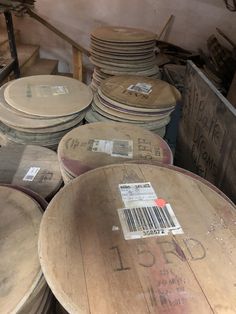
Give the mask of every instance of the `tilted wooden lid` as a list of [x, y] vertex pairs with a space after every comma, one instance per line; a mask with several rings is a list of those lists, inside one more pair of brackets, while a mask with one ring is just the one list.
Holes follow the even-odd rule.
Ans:
[[112, 26], [102, 26], [104, 27], [99, 27], [94, 30], [91, 34], [94, 38], [102, 41], [115, 42], [130, 42], [128, 43], [136, 42], [140, 42], [153, 41], [156, 39], [156, 35], [153, 33], [145, 30], [126, 27]]
[[45, 128], [62, 125], [74, 119], [78, 116], [77, 114], [59, 118], [48, 118], [44, 119], [39, 117], [26, 114], [15, 109], [8, 104], [5, 100], [4, 96], [4, 92], [9, 83], [7, 83], [0, 87], [0, 120], [6, 124], [12, 126], [25, 128], [32, 129], [41, 128]]
[[0, 149], [0, 183], [10, 183], [28, 188], [34, 191], [45, 198], [53, 196], [62, 184], [62, 179], [56, 152], [40, 146], [15, 144], [2, 147]]
[[24, 193], [9, 187], [0, 186], [0, 200], [1, 204], [0, 209], [0, 290], [0, 313], [17, 313], [27, 301], [31, 294], [34, 290], [42, 274], [38, 256], [38, 237], [39, 227], [42, 216], [41, 208], [34, 200]]
[[128, 124], [111, 122], [109, 123], [98, 122], [96, 123], [88, 124], [74, 129], [65, 135], [60, 142], [58, 148], [58, 155], [59, 161], [65, 169], [67, 171], [75, 177], [89, 170], [99, 167], [115, 163], [124, 162], [125, 160], [138, 159], [153, 159], [165, 163], [172, 163], [173, 159], [171, 151], [167, 143], [159, 136], [143, 128]]
[[101, 90], [104, 95], [108, 97], [117, 102], [119, 102], [128, 106], [145, 108], [156, 109], [168, 108], [176, 104], [176, 103], [181, 97], [179, 91], [173, 86], [163, 81], [146, 77], [124, 75], [126, 76], [116, 76], [105, 79], [101, 84]]
[[25, 113], [45, 117], [58, 117], [70, 115], [77, 113], [88, 107], [92, 100], [93, 95], [91, 89], [87, 86], [79, 81], [71, 78], [57, 75], [38, 75], [18, 79], [9, 84], [6, 88], [4, 94], [5, 98], [9, 105], [10, 105], [16, 109]]
[[[110, 165], [90, 171], [74, 180], [59, 192], [48, 207], [42, 221], [39, 238], [39, 252], [42, 269], [48, 283], [57, 299], [69, 313], [192, 313], [236, 313], [235, 287], [236, 265], [236, 216], [235, 207], [207, 185], [172, 168], [146, 165]], [[131, 200], [136, 200], [136, 219], [130, 204]], [[123, 224], [127, 231], [124, 233], [134, 239], [125, 240], [123, 232]], [[166, 231], [155, 225], [164, 226]], [[159, 229], [161, 236], [156, 235]], [[119, 210], [125, 207], [129, 210]]]

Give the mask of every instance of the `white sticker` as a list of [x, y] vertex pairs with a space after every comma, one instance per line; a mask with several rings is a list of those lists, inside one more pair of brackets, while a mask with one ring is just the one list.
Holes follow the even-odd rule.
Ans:
[[118, 209], [118, 213], [124, 236], [126, 240], [138, 239], [142, 238], [151, 237], [164, 236], [170, 233], [175, 234], [183, 234], [183, 231], [178, 221], [170, 204], [166, 204], [160, 207], [156, 205], [154, 206], [145, 206], [132, 208], [128, 208]]
[[89, 149], [93, 152], [100, 152], [108, 154], [113, 157], [132, 158], [133, 158], [133, 141], [125, 140], [101, 140], [95, 139], [89, 141]]
[[[119, 184], [119, 187], [122, 199], [126, 207], [140, 205], [140, 206], [149, 204], [152, 205], [153, 203], [157, 198], [157, 196], [150, 182], [146, 182], [142, 183], [135, 183]], [[148, 203], [146, 203], [150, 201], [152, 202]]]
[[138, 83], [135, 85], [130, 85], [127, 89], [127, 90], [147, 95], [151, 93], [152, 91], [152, 85], [145, 83]]
[[41, 85], [37, 85], [39, 86], [35, 86], [35, 92], [37, 97], [47, 97], [61, 95], [68, 94], [69, 92], [66, 86], [59, 86]]
[[36, 176], [38, 173], [40, 169], [39, 167], [30, 167], [28, 171], [25, 176], [24, 175], [23, 181], [33, 181]]

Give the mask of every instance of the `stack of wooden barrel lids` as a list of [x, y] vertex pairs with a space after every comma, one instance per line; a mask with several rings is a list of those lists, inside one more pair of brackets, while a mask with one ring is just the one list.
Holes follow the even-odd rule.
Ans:
[[95, 92], [103, 80], [114, 75], [122, 75], [126, 74], [147, 76], [155, 78], [160, 78], [160, 72], [158, 66], [156, 65], [155, 54], [156, 35], [151, 32], [139, 29], [124, 27], [113, 27], [106, 26], [95, 29], [91, 34], [91, 61], [95, 66], [91, 86]]
[[30, 190], [35, 192], [45, 199], [50, 200], [56, 193], [62, 185], [62, 178], [56, 152], [44, 147], [29, 145], [24, 145], [15, 144], [11, 145], [8, 145], [4, 147], [0, 147], [0, 184], [11, 184], [30, 189]]
[[84, 117], [86, 108], [91, 104], [93, 94], [90, 88], [77, 80], [67, 77], [52, 75], [40, 75], [22, 78], [10, 82], [0, 88], [0, 129], [2, 137], [9, 143], [31, 144], [43, 146], [55, 149], [63, 135], [76, 126], [80, 125]]
[[11, 186], [0, 186], [0, 253], [1, 257], [0, 264], [0, 313], [39, 314], [48, 314], [52, 313], [53, 300], [53, 296], [46, 282], [42, 273], [38, 255], [38, 240], [39, 228], [42, 217], [43, 210], [45, 210], [47, 204], [42, 207], [42, 203], [38, 202], [39, 196], [33, 197], [37, 194], [29, 192], [29, 195]]
[[87, 124], [74, 129], [65, 135], [60, 142], [58, 148], [58, 157], [63, 179], [66, 184], [76, 177], [87, 171], [91, 170], [95, 168], [111, 164], [120, 163], [133, 160], [154, 160], [161, 163], [171, 164], [173, 161], [172, 153], [166, 142], [159, 136], [149, 131], [132, 125], [120, 123], [107, 123], [97, 122], [99, 123]]
[[178, 90], [173, 86], [161, 80], [140, 76], [125, 75], [123, 76], [114, 76], [103, 81], [103, 82], [94, 95], [94, 99], [91, 108], [87, 113], [85, 118], [87, 122], [104, 121], [116, 121], [134, 124], [148, 129], [158, 134], [163, 137], [165, 133], [166, 126], [170, 121], [170, 113], [174, 110], [176, 103], [180, 100], [181, 96]]
[[[54, 295], [68, 313], [101, 313], [105, 314], [116, 313], [221, 313], [236, 313], [235, 283], [236, 269], [236, 208], [219, 190], [203, 179], [188, 172], [170, 165], [165, 165], [129, 164], [125, 163], [101, 167], [87, 172], [70, 182], [57, 194], [49, 205], [42, 219], [39, 236], [39, 255], [43, 273]], [[81, 146], [86, 141], [82, 140], [79, 144], [74, 141], [74, 147]], [[73, 146], [72, 141], [68, 139], [69, 148]]]

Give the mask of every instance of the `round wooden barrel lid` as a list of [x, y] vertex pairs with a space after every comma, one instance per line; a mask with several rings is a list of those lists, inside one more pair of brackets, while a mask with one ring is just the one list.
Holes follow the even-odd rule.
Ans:
[[4, 91], [4, 96], [9, 105], [22, 112], [33, 115], [45, 117], [58, 117], [70, 115], [77, 113], [87, 108], [91, 102], [93, 97], [92, 92], [89, 87], [77, 80], [70, 78], [57, 75], [38, 75], [18, 79], [9, 84]]
[[1, 257], [0, 262], [0, 308], [1, 313], [21, 313], [21, 310], [30, 298], [42, 275], [41, 269], [38, 256], [38, 235], [42, 214], [40, 206], [31, 198], [27, 195], [21, 192], [9, 187], [0, 186], [0, 198], [1, 202], [0, 217], [0, 253]]
[[126, 27], [119, 27], [114, 26], [112, 27], [106, 26], [102, 26], [104, 27], [99, 27], [94, 30], [91, 34], [93, 37], [99, 40], [107, 42], [138, 42], [154, 41], [156, 39], [156, 35], [153, 33], [145, 30]]
[[17, 185], [25, 187], [37, 193], [44, 198], [50, 198], [56, 193], [62, 184], [62, 179], [59, 165], [56, 153], [53, 151], [44, 147], [29, 145], [16, 145], [9, 145], [0, 148], [0, 183], [4, 183]]
[[101, 85], [101, 90], [103, 94], [111, 99], [126, 105], [134, 107], [141, 107], [153, 109], [159, 109], [168, 108], [176, 104], [176, 103], [181, 97], [179, 91], [173, 86], [169, 84], [164, 81], [154, 79], [146, 77], [132, 76], [114, 76], [103, 81]]
[[45, 119], [40, 117], [29, 115], [22, 112], [18, 111], [9, 105], [5, 100], [4, 96], [4, 92], [9, 83], [7, 83], [0, 87], [0, 120], [4, 123], [11, 126], [26, 128], [28, 129], [45, 128], [62, 125], [77, 118], [78, 114], [65, 117], [49, 118]]
[[74, 177], [78, 176], [89, 170], [109, 164], [123, 162], [124, 160], [137, 159], [154, 159], [164, 163], [172, 163], [173, 159], [171, 151], [167, 143], [162, 138], [151, 132], [142, 128], [128, 124], [111, 122], [109, 123], [98, 122], [98, 123], [87, 124], [78, 128], [74, 129], [65, 135], [60, 142], [58, 148], [58, 156], [61, 166]]
[[19, 185], [15, 185], [11, 184], [0, 183], [0, 186], [6, 186], [23, 192], [29, 196], [37, 202], [40, 206], [43, 211], [45, 211], [48, 205], [48, 202], [41, 196], [35, 192], [29, 189]]
[[184, 313], [236, 313], [235, 291], [236, 257], [236, 229], [235, 225], [236, 217], [235, 207], [206, 184], [176, 170], [158, 166], [127, 164], [107, 166], [90, 171], [74, 180], [59, 192], [47, 208], [40, 227], [39, 244], [40, 260], [45, 277], [56, 298], [69, 313]]

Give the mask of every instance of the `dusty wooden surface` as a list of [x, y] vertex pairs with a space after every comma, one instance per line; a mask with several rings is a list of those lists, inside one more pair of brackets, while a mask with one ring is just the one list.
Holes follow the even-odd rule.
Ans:
[[[57, 158], [57, 154], [53, 151], [43, 147], [30, 145], [19, 145], [15, 144], [0, 148], [0, 183], [5, 183], [17, 185], [25, 187], [37, 193], [44, 198], [51, 198], [58, 190], [62, 184], [62, 180], [59, 165]], [[31, 178], [25, 178], [30, 169], [35, 167], [40, 169], [39, 170], [36, 175]]]
[[183, 101], [183, 115], [180, 123], [178, 141], [176, 152], [176, 164], [198, 174], [209, 181], [214, 184], [226, 194], [236, 203], [236, 150], [235, 146], [236, 138], [236, 110], [214, 87], [198, 69], [192, 63], [188, 63], [186, 78], [186, 91]]
[[[58, 147], [58, 156], [61, 167], [72, 176], [72, 178], [92, 169], [110, 164], [123, 162], [127, 160], [137, 159], [142, 160], [154, 160], [165, 163], [171, 164], [173, 159], [171, 150], [166, 142], [159, 136], [147, 130], [132, 125], [120, 123], [101, 123], [87, 124], [78, 128], [73, 129], [62, 138]], [[95, 140], [109, 141], [113, 141], [114, 145], [118, 141], [117, 151], [117, 155], [102, 151], [93, 151], [92, 149]], [[129, 143], [126, 141], [131, 141], [132, 147], [129, 152], [124, 149], [125, 144]]]
[[[235, 284], [236, 262], [236, 216], [235, 207], [207, 185], [175, 170], [149, 165], [113, 165], [88, 172], [73, 181], [58, 193], [49, 206], [43, 218], [40, 230], [39, 243], [39, 251], [42, 268], [50, 287], [59, 301], [69, 313], [180, 313], [219, 313], [236, 313]], [[160, 236], [125, 241], [117, 211], [117, 209], [124, 207], [118, 184], [151, 182], [157, 196], [169, 202], [183, 230], [184, 234]]]
[[24, 308], [24, 305], [29, 302], [31, 293], [33, 293], [40, 282], [42, 275], [38, 257], [37, 249], [39, 226], [41, 220], [42, 214], [40, 206], [31, 198], [25, 194], [12, 188], [0, 186], [0, 198], [1, 202], [0, 219], [0, 253], [1, 257], [0, 264], [0, 313], [15, 313]]
[[6, 88], [4, 92], [4, 96], [9, 105], [22, 112], [36, 116], [47, 117], [58, 117], [70, 115], [77, 113], [87, 108], [91, 102], [93, 97], [92, 92], [89, 87], [75, 79], [56, 75], [38, 75], [29, 77], [21, 78], [10, 83]]

